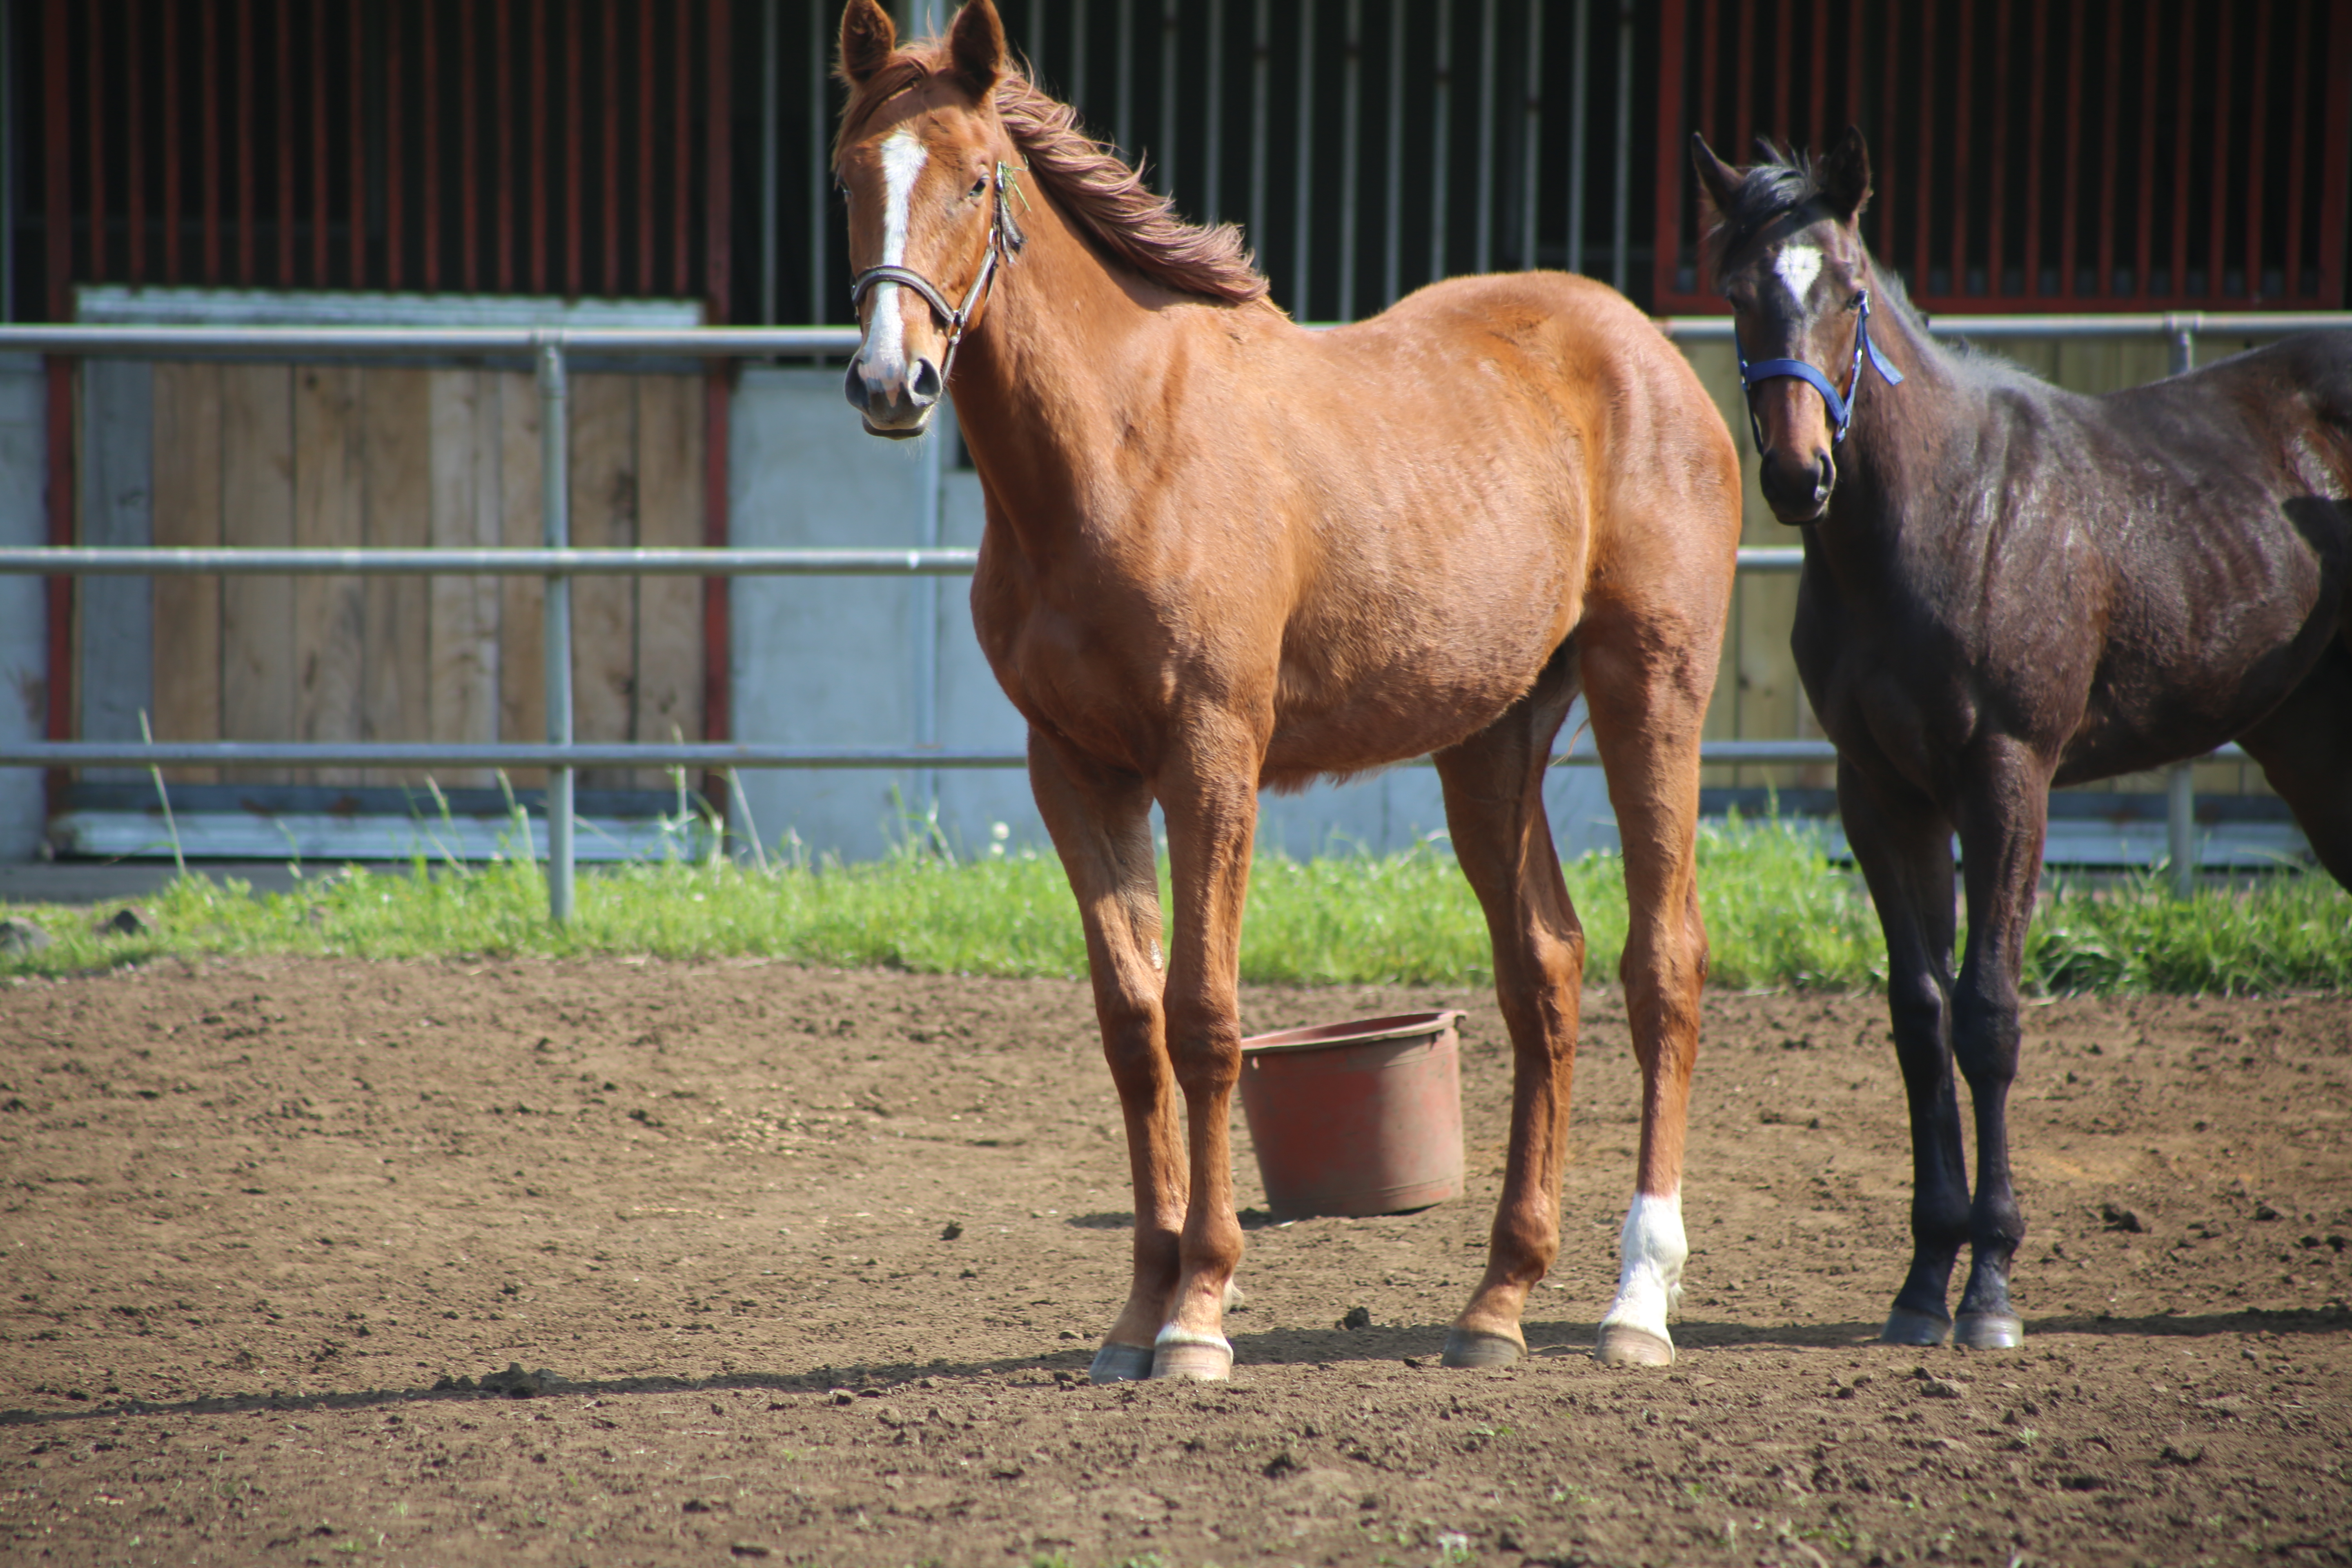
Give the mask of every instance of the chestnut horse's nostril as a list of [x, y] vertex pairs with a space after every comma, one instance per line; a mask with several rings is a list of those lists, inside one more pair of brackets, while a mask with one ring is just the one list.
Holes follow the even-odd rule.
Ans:
[[942, 383], [938, 368], [928, 357], [918, 359], [908, 387], [909, 400], [919, 408], [930, 406], [937, 402], [942, 392]]
[[871, 390], [861, 360], [853, 359], [845, 375], [844, 391], [846, 403], [862, 414], [870, 407]]

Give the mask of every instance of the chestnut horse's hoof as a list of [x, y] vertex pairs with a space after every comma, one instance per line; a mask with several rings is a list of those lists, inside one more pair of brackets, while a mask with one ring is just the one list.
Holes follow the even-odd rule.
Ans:
[[1234, 1357], [1230, 1342], [1221, 1336], [1188, 1331], [1172, 1324], [1160, 1330], [1152, 1355], [1150, 1374], [1153, 1379], [1181, 1379], [1198, 1381], [1223, 1381], [1230, 1378]]
[[1524, 1342], [1517, 1338], [1477, 1330], [1456, 1328], [1450, 1329], [1443, 1349], [1442, 1364], [1450, 1368], [1489, 1368], [1512, 1365], [1526, 1357]]
[[1959, 1346], [1975, 1350], [2012, 1349], [2023, 1345], [2025, 1335], [2021, 1321], [2016, 1314], [1962, 1312], [1956, 1321], [1953, 1342]]
[[1154, 1353], [1152, 1347], [1106, 1342], [1094, 1358], [1089, 1373], [1091, 1384], [1099, 1384], [1148, 1379], [1153, 1373]]
[[1952, 1323], [1948, 1317], [1897, 1307], [1892, 1310], [1879, 1337], [1881, 1342], [1920, 1347], [1930, 1347], [1943, 1345], [1952, 1335]]
[[1603, 1364], [1625, 1366], [1671, 1366], [1676, 1356], [1671, 1339], [1625, 1323], [1604, 1323], [1600, 1329], [1593, 1357]]

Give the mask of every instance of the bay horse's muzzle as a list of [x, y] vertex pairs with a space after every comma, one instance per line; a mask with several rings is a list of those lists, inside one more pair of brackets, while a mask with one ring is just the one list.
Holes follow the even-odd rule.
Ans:
[[1780, 521], [1793, 525], [1816, 521], [1823, 514], [1837, 475], [1829, 451], [1816, 450], [1809, 466], [1793, 454], [1774, 448], [1764, 453], [1759, 462], [1759, 479], [1763, 495]]
[[888, 438], [902, 439], [923, 435], [945, 385], [939, 367], [926, 355], [892, 364], [874, 364], [862, 353], [850, 363], [844, 386], [845, 400], [861, 413], [867, 432]]

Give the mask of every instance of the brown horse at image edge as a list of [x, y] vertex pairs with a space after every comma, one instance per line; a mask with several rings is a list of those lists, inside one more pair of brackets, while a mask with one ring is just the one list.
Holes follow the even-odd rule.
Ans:
[[[850, 90], [835, 149], [864, 337], [845, 392], [873, 434], [919, 435], [948, 387], [986, 500], [972, 605], [979, 643], [1028, 728], [1031, 784], [1080, 909], [1104, 1047], [1124, 1115], [1135, 1197], [1132, 1287], [1093, 1364], [1096, 1379], [1227, 1376], [1234, 1358], [1222, 1322], [1243, 1239], [1234, 1206], [1227, 1118], [1240, 1067], [1237, 957], [1259, 794], [1433, 755], [1454, 850], [1486, 914], [1515, 1066], [1508, 1152], [1486, 1270], [1444, 1341], [1449, 1365], [1498, 1365], [1524, 1355], [1523, 1303], [1554, 1262], [1585, 942], [1564, 884], [1540, 794], [1557, 731], [1582, 691], [1622, 833], [1632, 920], [1621, 970], [1643, 1086], [1641, 1150], [1617, 1289], [1596, 1352], [1613, 1362], [1670, 1362], [1668, 1320], [1686, 1254], [1678, 1194], [1706, 954], [1694, 872], [1699, 738], [1730, 596], [1739, 512], [1738, 458], [1721, 418], [1682, 357], [1622, 296], [1583, 279], [1551, 273], [1452, 279], [1351, 327], [1310, 333], [1274, 307], [1232, 227], [1192, 227], [1011, 64], [994, 5], [971, 0], [943, 38], [904, 47], [876, 0], [850, 0], [840, 26], [841, 73]], [[1150, 808], [1163, 811], [1174, 904], [1164, 962]]]
[[[2060, 390], [2000, 356], [1937, 345], [1860, 238], [1871, 174], [1862, 136], [1851, 129], [1819, 163], [1777, 158], [1733, 170], [1695, 137], [1692, 155], [1718, 220], [1707, 237], [1710, 268], [1732, 306], [1767, 499], [1781, 521], [1805, 528], [1792, 650], [1811, 707], [1837, 749], [1840, 816], [1885, 931], [1892, 1026], [1906, 1088], [1914, 1145], [1913, 1258], [1882, 1334], [1896, 1343], [2009, 1347], [2024, 1339], [2008, 1274], [2025, 1226], [2011, 1184], [2006, 1104], [2021, 1048], [2019, 984], [2043, 853], [2050, 789], [2186, 762], [2236, 739], [2293, 812], [2324, 870], [2352, 888], [2352, 331], [2307, 333], [2174, 377], [2095, 398]], [[1954, 1065], [1971, 1090], [1979, 1169], [1970, 1199]], [[1956, 833], [1969, 934], [1954, 973]], [[1955, 1320], [1946, 1292], [1962, 1244], [1972, 1260]]]

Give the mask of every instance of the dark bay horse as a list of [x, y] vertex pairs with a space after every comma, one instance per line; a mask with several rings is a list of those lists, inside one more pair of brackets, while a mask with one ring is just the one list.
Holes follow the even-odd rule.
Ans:
[[[1908, 1095], [1915, 1158], [1912, 1263], [1883, 1332], [1888, 1342], [2000, 1347], [2022, 1342], [2008, 1272], [2025, 1229], [2011, 1186], [2004, 1103], [2020, 1058], [2019, 970], [2042, 861], [2049, 788], [2164, 766], [2237, 739], [2294, 811], [2323, 867], [2352, 888], [2352, 331], [2304, 335], [2153, 384], [2092, 398], [2056, 389], [2000, 358], [1938, 347], [1864, 246], [1855, 223], [1871, 190], [1866, 149], [1851, 129], [1819, 164], [1774, 161], [1734, 170], [1695, 138], [1693, 158], [1717, 215], [1708, 258], [1734, 311], [1768, 500], [1782, 521], [1803, 526], [1805, 555], [1792, 645], [1807, 694], [1840, 755], [1837, 789], [1844, 827], [1884, 922], [1893, 1026]], [[1953, 1074], [1956, 1059], [1973, 1100], [1979, 1174], [1971, 1204]], [[1969, 940], [1955, 974], [1954, 831], [1960, 840]], [[1973, 1252], [1956, 1326], [1945, 1302], [1962, 1242]]]
[[[985, 529], [971, 599], [980, 644], [1029, 728], [1030, 778], [1080, 909], [1105, 1050], [1124, 1112], [1135, 1197], [1132, 1289], [1094, 1363], [1096, 1379], [1228, 1375], [1223, 1310], [1243, 1242], [1234, 1205], [1227, 1117], [1240, 1066], [1236, 962], [1259, 794], [1434, 753], [1456, 854], [1484, 908], [1516, 1064], [1509, 1152], [1486, 1271], [1445, 1341], [1449, 1364], [1488, 1366], [1523, 1356], [1522, 1305], [1553, 1262], [1584, 949], [1540, 796], [1554, 734], [1582, 689], [1622, 835], [1633, 920], [1622, 968], [1644, 1088], [1643, 1136], [1618, 1291], [1597, 1349], [1605, 1361], [1668, 1362], [1667, 1316], [1685, 1254], [1678, 1189], [1706, 951], [1694, 883], [1698, 743], [1732, 584], [1739, 503], [1736, 448], [1696, 375], [1643, 315], [1603, 286], [1555, 273], [1462, 279], [1429, 288], [1370, 322], [1312, 334], [1273, 307], [1234, 229], [1191, 227], [1011, 64], [991, 0], [965, 5], [945, 38], [903, 47], [876, 0], [851, 0], [841, 21], [841, 74], [851, 90], [835, 146], [864, 334], [845, 390], [873, 433], [919, 433], [948, 385], [985, 495]], [[1175, 904], [1164, 963], [1150, 807], [1163, 810]]]

